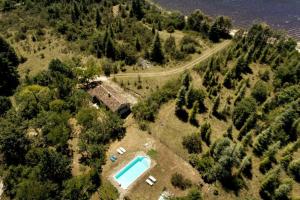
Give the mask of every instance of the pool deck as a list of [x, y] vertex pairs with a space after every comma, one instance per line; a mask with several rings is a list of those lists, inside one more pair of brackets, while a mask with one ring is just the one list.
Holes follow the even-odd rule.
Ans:
[[[135, 185], [139, 180], [144, 179], [146, 180], [146, 176], [145, 175], [149, 173], [153, 167], [154, 168], [156, 165], [156, 161], [150, 158], [146, 153], [142, 151], [137, 151], [139, 152], [129, 153], [127, 154], [131, 154], [127, 156], [131, 158], [129, 161], [121, 156], [119, 156], [117, 161], [118, 163], [118, 164], [114, 169], [113, 167], [111, 175], [108, 178], [113, 185], [117, 188], [120, 194], [120, 199], [122, 199]], [[117, 173], [128, 164], [137, 156], [147, 156], [151, 160], [151, 164], [149, 169], [148, 169], [144, 172], [131, 184], [130, 184], [128, 188], [126, 189], [121, 188], [119, 184], [115, 179], [114, 177], [116, 174]]]

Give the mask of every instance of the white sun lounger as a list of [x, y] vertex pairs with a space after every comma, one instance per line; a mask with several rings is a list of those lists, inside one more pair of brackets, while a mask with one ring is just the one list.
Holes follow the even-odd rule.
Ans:
[[157, 181], [154, 177], [150, 175], [149, 178], [154, 184], [156, 181]]
[[125, 154], [122, 152], [124, 151], [121, 151], [118, 147], [117, 152], [121, 155]]
[[151, 186], [153, 186], [154, 183], [149, 179], [146, 179], [146, 183], [150, 185]]
[[127, 151], [122, 147], [118, 148], [124, 153]]

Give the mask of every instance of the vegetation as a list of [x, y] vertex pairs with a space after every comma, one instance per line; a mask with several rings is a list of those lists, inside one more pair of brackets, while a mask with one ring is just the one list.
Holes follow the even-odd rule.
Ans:
[[[116, 114], [101, 106], [97, 109], [91, 106], [92, 99], [85, 89], [89, 86], [89, 81], [102, 73], [107, 76], [120, 71], [125, 72], [131, 64], [136, 69], [138, 60], [150, 60], [154, 65], [176, 64], [180, 60], [188, 59], [190, 54], [200, 53], [204, 46], [230, 38], [231, 21], [226, 17], [220, 16], [213, 19], [197, 10], [186, 18], [179, 12], [165, 12], [145, 0], [124, 0], [104, 1], [94, 0], [72, 1], [43, 1], [39, 0], [15, 1], [1, 1], [0, 42], [0, 147], [1, 159], [0, 172], [4, 185], [4, 196], [9, 199], [89, 199], [97, 191], [101, 199], [119, 199], [118, 190], [106, 180], [102, 180], [102, 167], [106, 162], [106, 151], [111, 141], [123, 139], [125, 132], [124, 121]], [[192, 128], [191, 132], [186, 134], [178, 133], [179, 143], [178, 148], [185, 148], [191, 165], [198, 171], [204, 182], [216, 188], [214, 195], [218, 196], [218, 190], [222, 190], [222, 195], [231, 190], [237, 195], [241, 193], [246, 194], [245, 199], [260, 198], [266, 200], [282, 200], [296, 198], [294, 188], [300, 182], [300, 162], [299, 157], [300, 137], [300, 56], [294, 40], [269, 28], [266, 24], [255, 24], [247, 31], [240, 30], [232, 40], [231, 45], [223, 51], [196, 65], [192, 72], [184, 72], [179, 79], [173, 79], [163, 86], [159, 85], [153, 93], [140, 101], [132, 108], [133, 117], [139, 124], [141, 129], [150, 130], [162, 105], [170, 101], [171, 111], [177, 121]], [[47, 69], [35, 74], [19, 73], [18, 66], [23, 66], [28, 64], [23, 52], [45, 58], [42, 49], [49, 45], [61, 45], [62, 41], [67, 45], [61, 52], [71, 49], [76, 58], [63, 61], [57, 58], [46, 61]], [[172, 186], [181, 190], [188, 190], [186, 196], [170, 198], [181, 200], [203, 200], [201, 187], [193, 186], [192, 182], [181, 174], [175, 172], [170, 179]], [[154, 159], [159, 156], [153, 148], [147, 153]], [[74, 163], [85, 169], [73, 174]], [[98, 62], [87, 62], [84, 58], [91, 56]], [[247, 190], [249, 184], [254, 184], [251, 191]], [[78, 140], [75, 148], [70, 143]], [[79, 152], [80, 160], [74, 159]], [[182, 37], [175, 36], [179, 31]]]
[[189, 179], [185, 179], [181, 174], [177, 173], [176, 173], [172, 175], [171, 182], [173, 186], [178, 188], [182, 190], [184, 190], [191, 187], [192, 184], [190, 180]]

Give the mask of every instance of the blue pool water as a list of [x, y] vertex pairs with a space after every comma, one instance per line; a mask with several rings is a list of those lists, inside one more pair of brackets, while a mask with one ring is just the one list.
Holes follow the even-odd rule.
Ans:
[[129, 163], [118, 172], [114, 175], [114, 179], [119, 183], [121, 188], [126, 189], [140, 176], [147, 170], [149, 169], [151, 165], [151, 161], [149, 157], [145, 156], [137, 156]]

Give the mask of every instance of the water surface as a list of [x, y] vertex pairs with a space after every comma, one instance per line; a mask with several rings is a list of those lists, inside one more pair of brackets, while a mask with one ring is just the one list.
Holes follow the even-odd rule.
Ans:
[[155, 0], [153, 1], [168, 9], [177, 10], [181, 11], [185, 14], [190, 14], [193, 10], [198, 9], [211, 16], [224, 15], [231, 17], [233, 21], [234, 25], [239, 26], [246, 27], [250, 26], [253, 22], [266, 22], [273, 27], [279, 29], [283, 29], [287, 31], [291, 35], [299, 39], [300, 39], [300, 0]]

